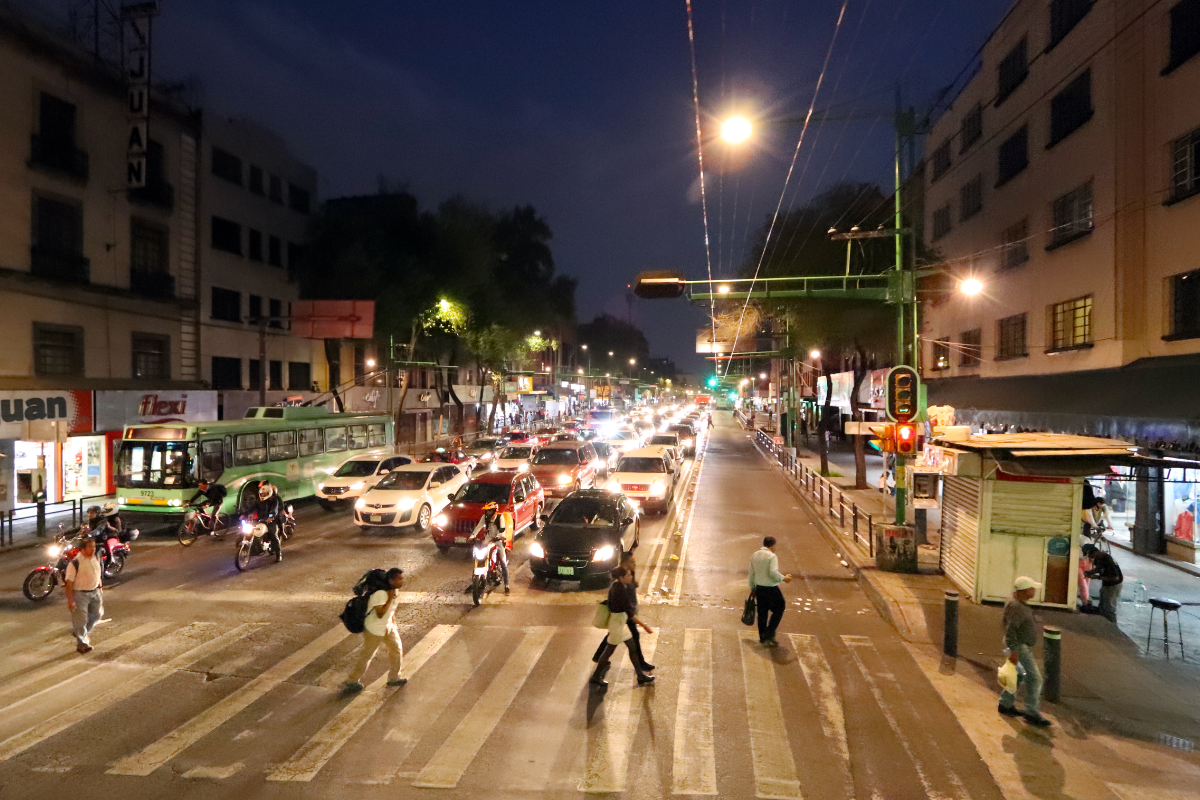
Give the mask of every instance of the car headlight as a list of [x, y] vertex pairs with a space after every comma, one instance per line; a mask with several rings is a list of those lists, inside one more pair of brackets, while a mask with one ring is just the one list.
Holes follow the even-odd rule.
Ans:
[[525, 472], [529, 470], [530, 466], [528, 462], [522, 462], [518, 467], [518, 472]]
[[410, 510], [416, 505], [416, 498], [404, 498], [397, 501], [396, 506], [399, 510], [404, 511]]
[[486, 558], [488, 554], [488, 548], [485, 546], [478, 546], [473, 548], [473, 554], [474, 558], [478, 560], [482, 560]]
[[559, 485], [566, 485], [572, 482], [572, 477], [568, 474], [562, 474], [558, 476], [557, 481]]
[[651, 494], [655, 496], [661, 496], [665, 494], [666, 488], [665, 483], [661, 480], [657, 480], [652, 483], [650, 490]]
[[614, 556], [615, 552], [614, 548], [610, 545], [606, 545], [596, 550], [592, 558], [592, 562], [603, 562], [609, 560]]
[[326, 485], [322, 482], [317, 484], [318, 491], [319, 490], [323, 490], [325, 486]]
[[366, 497], [361, 497], [356, 501], [355, 506], [356, 509], [360, 510], [366, 507]]
[[541, 559], [545, 557], [545, 552], [543, 546], [539, 543], [535, 541], [530, 545], [529, 550], [531, 557]]
[[446, 514], [438, 514], [434, 520], [436, 526], [440, 528], [444, 528], [448, 526], [449, 520]]
[[492, 453], [488, 452], [485, 452], [480, 455], [480, 459], [484, 461], [490, 461], [492, 458]]
[[692, 438], [688, 438], [683, 440], [683, 447], [689, 447], [694, 444], [694, 440]]
[[606, 490], [613, 492], [620, 492], [621, 488], [620, 483], [615, 479], [609, 481], [605, 486]]
[[360, 481], [351, 485], [349, 488], [352, 491], [362, 490], [365, 486], [365, 481]]
[[47, 554], [52, 557], [57, 557], [62, 551], [62, 546], [55, 544], [47, 547]]
[[499, 466], [498, 463], [492, 463], [489, 470], [495, 472], [499, 470]]

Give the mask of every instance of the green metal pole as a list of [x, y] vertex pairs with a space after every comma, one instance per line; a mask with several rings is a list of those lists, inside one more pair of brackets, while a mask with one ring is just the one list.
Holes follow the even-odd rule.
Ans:
[[[908, 299], [903, 274], [901, 181], [901, 113], [900, 88], [898, 83], [895, 90], [896, 100], [894, 177], [895, 249], [895, 269], [899, 278], [901, 294], [897, 321], [898, 338], [897, 343], [899, 361], [904, 364], [905, 356], [905, 342], [904, 320], [907, 310], [906, 303]], [[904, 525], [906, 520], [905, 464], [905, 458], [897, 453], [896, 458], [895, 478], [896, 486], [895, 521], [897, 525]], [[914, 329], [914, 341], [916, 333]]]

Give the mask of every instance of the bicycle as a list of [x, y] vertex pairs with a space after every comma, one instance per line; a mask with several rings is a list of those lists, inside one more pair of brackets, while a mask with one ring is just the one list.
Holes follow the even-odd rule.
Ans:
[[217, 510], [210, 511], [206, 505], [188, 509], [182, 522], [177, 531], [177, 536], [182, 546], [190, 546], [201, 534], [219, 538], [228, 526], [228, 516]]

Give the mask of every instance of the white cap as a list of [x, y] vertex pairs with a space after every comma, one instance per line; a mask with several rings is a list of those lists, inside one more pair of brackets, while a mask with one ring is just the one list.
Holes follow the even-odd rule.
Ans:
[[1015, 579], [1013, 586], [1015, 590], [1039, 589], [1042, 588], [1042, 584], [1026, 576], [1020, 576]]

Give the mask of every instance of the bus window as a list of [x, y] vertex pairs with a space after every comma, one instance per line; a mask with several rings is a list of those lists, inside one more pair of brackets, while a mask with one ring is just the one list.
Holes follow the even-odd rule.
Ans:
[[346, 450], [346, 430], [345, 426], [325, 428], [325, 448], [326, 452], [337, 452]]
[[223, 448], [221, 440], [206, 440], [201, 443], [201, 454], [200, 477], [211, 482], [219, 481], [224, 469], [223, 456], [222, 452]]
[[254, 433], [252, 434], [240, 434], [235, 437], [235, 465], [238, 466], [263, 463], [266, 461], [266, 433]]
[[368, 439], [365, 425], [351, 425], [349, 428], [350, 449], [365, 449], [368, 445]]
[[378, 447], [386, 445], [386, 424], [371, 424], [367, 426], [370, 447]]
[[295, 432], [290, 430], [273, 432], [269, 434], [269, 461], [282, 461], [294, 459], [298, 455], [295, 440]]
[[323, 442], [321, 429], [317, 428], [303, 429], [299, 431], [299, 455], [304, 456], [316, 455], [323, 452]]
[[194, 468], [192, 464], [195, 454], [194, 448], [189, 452], [188, 444], [180, 442], [143, 442], [123, 441], [116, 460], [115, 484], [122, 488], [184, 488], [193, 482], [190, 474]]
[[223, 455], [224, 465], [226, 469], [234, 467], [232, 435], [227, 435], [223, 437]]

